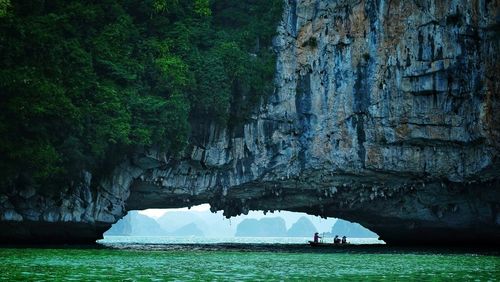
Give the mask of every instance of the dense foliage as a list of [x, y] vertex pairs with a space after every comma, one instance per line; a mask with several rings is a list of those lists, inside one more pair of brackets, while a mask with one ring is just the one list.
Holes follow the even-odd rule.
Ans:
[[16, 182], [46, 187], [57, 186], [78, 174], [83, 168], [96, 172], [110, 167], [136, 147], [156, 146], [177, 153], [186, 145], [190, 129], [189, 120], [195, 118], [210, 119], [222, 123], [243, 119], [257, 101], [273, 90], [274, 56], [269, 47], [281, 13], [281, 0], [102, 0], [98, 1], [70, 0], [0, 0], [0, 176], [3, 187]]

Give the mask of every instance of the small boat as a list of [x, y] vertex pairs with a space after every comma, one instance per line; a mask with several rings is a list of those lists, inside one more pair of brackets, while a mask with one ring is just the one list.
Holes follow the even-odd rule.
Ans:
[[309, 244], [314, 247], [340, 247], [348, 245], [350, 245], [350, 243], [338, 244], [331, 243], [321, 242], [308, 241]]

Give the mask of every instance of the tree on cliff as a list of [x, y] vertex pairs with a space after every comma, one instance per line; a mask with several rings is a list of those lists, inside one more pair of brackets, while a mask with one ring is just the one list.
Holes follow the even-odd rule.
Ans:
[[111, 168], [125, 156], [137, 148], [154, 146], [172, 152], [179, 152], [186, 146], [190, 130], [189, 118], [211, 119], [222, 123], [243, 118], [260, 98], [271, 92], [275, 58], [269, 48], [273, 34], [281, 13], [281, 0], [231, 1], [186, 0], [100, 1], [63, 0], [43, 1], [0, 0], [0, 176], [2, 189], [22, 185], [41, 187], [46, 191], [65, 186], [83, 170], [93, 171], [95, 176]]

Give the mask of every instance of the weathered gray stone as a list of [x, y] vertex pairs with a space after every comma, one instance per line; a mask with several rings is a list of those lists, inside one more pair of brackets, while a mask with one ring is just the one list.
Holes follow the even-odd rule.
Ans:
[[9, 209], [7, 210], [2, 211], [0, 220], [5, 221], [10, 221], [19, 222], [23, 220], [23, 217], [14, 210]]
[[36, 193], [36, 189], [32, 186], [28, 186], [19, 192], [19, 195], [25, 199], [27, 199], [35, 195]]

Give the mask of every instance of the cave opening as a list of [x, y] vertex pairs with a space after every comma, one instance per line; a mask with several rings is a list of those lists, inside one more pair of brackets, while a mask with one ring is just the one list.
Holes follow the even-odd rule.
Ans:
[[322, 242], [332, 243], [334, 236], [346, 236], [349, 243], [357, 244], [384, 244], [377, 234], [357, 223], [337, 218], [324, 218], [299, 212], [283, 211], [268, 212], [258, 211], [250, 211], [245, 215], [234, 216], [228, 219], [223, 215], [224, 211], [211, 212], [209, 204], [201, 204], [190, 208], [160, 209], [132, 210], [104, 233], [104, 238], [101, 242], [119, 243], [123, 242], [180, 244], [187, 243], [279, 243], [300, 244], [312, 239], [314, 233], [318, 232]]

